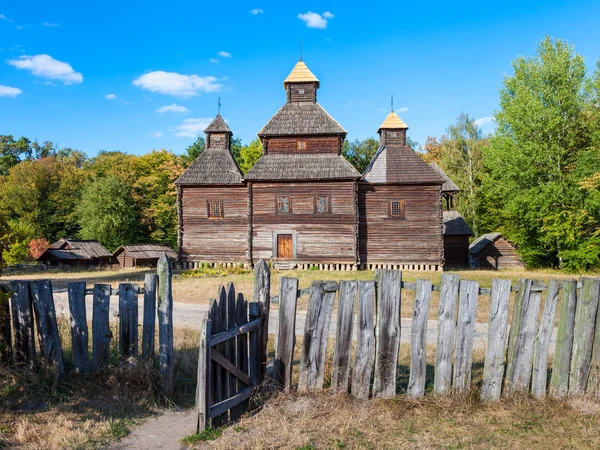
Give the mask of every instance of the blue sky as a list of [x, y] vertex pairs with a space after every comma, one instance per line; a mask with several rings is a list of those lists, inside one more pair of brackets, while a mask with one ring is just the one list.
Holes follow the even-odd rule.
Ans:
[[[372, 137], [389, 110], [390, 94], [394, 94], [396, 110], [410, 127], [409, 136], [423, 144], [428, 135], [440, 136], [462, 110], [484, 123], [498, 105], [498, 93], [504, 74], [511, 72], [511, 61], [518, 55], [534, 55], [536, 44], [546, 35], [567, 39], [583, 57], [591, 70], [600, 56], [600, 1], [561, 1], [447, 2], [425, 1], [403, 2], [275, 2], [256, 0], [249, 2], [183, 2], [123, 1], [85, 2], [64, 0], [60, 2], [36, 1], [20, 2], [0, 0], [0, 133], [58, 142], [60, 146], [80, 149], [92, 156], [102, 149], [140, 154], [162, 147], [181, 154], [216, 113], [218, 96], [222, 97], [222, 113], [235, 135], [248, 143], [286, 100], [282, 82], [299, 58], [299, 41], [303, 41], [304, 61], [321, 81], [318, 100], [347, 130], [349, 139]], [[487, 123], [483, 130], [492, 130], [493, 124]]]

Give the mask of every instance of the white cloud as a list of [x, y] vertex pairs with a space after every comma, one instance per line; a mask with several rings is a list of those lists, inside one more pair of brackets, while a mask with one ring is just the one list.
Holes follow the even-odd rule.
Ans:
[[0, 85], [0, 97], [15, 97], [21, 94], [22, 90], [18, 88], [2, 85]]
[[61, 25], [58, 23], [53, 23], [47, 22], [43, 22], [43, 26], [48, 27], [58, 27]]
[[162, 132], [149, 132], [148, 135], [156, 138], [161, 138], [163, 136]]
[[20, 69], [31, 71], [34, 76], [40, 77], [53, 80], [60, 80], [64, 85], [78, 84], [83, 81], [83, 76], [80, 72], [75, 72], [73, 68], [67, 63], [59, 61], [46, 54], [40, 54], [32, 56], [24, 55], [12, 60], [8, 60], [8, 64]]
[[487, 117], [485, 117], [475, 120], [475, 125], [477, 125], [479, 127], [487, 125], [495, 122], [495, 118], [491, 116]]
[[304, 14], [298, 14], [298, 18], [306, 23], [307, 28], [313, 28], [324, 29], [327, 27], [328, 21], [327, 19], [331, 19], [335, 16], [329, 12], [326, 12], [321, 15], [314, 12], [310, 11]]
[[195, 96], [202, 92], [214, 92], [218, 91], [222, 88], [221, 84], [216, 83], [217, 78], [211, 76], [201, 77], [197, 75], [184, 75], [173, 72], [155, 71], [144, 74], [133, 81], [134, 86], [154, 92], [183, 97]]
[[212, 63], [219, 63], [219, 60], [215, 58], [211, 58], [210, 61]]
[[209, 118], [190, 118], [185, 120], [179, 125], [172, 130], [175, 131], [175, 136], [182, 137], [196, 137], [206, 129], [213, 119]]
[[113, 100], [117, 98], [117, 96], [116, 95], [111, 93], [111, 94], [104, 95], [106, 96], [104, 97], [108, 100]]
[[0, 14], [0, 20], [2, 20], [8, 22], [14, 22], [14, 20], [12, 20], [7, 17], [3, 14]]
[[398, 109], [397, 112], [405, 112], [409, 110], [409, 107], [402, 107]]
[[260, 14], [264, 14], [264, 11], [260, 8], [255, 8], [257, 9], [252, 9], [250, 12], [251, 14], [256, 15]]
[[231, 57], [231, 54], [228, 52], [224, 51], [220, 51], [219, 50], [218, 55], [222, 57], [229, 58]]
[[186, 107], [179, 105], [173, 103], [173, 104], [160, 107], [156, 112], [161, 114], [167, 112], [183, 113], [187, 113], [189, 111]]

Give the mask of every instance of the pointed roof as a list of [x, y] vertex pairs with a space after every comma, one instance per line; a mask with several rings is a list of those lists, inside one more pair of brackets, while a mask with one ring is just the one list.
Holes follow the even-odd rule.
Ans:
[[398, 116], [398, 114], [393, 111], [388, 114], [388, 115], [384, 121], [380, 126], [378, 130], [378, 134], [382, 129], [408, 129], [408, 127], [404, 121]]
[[259, 136], [306, 135], [343, 134], [347, 133], [345, 129], [318, 103], [308, 102], [289, 102], [284, 105], [269, 121], [258, 134]]
[[204, 184], [217, 185], [242, 184], [242, 174], [229, 150], [223, 146], [205, 149], [200, 155], [175, 182], [176, 185], [200, 185]]
[[445, 181], [442, 187], [442, 192], [459, 192], [460, 189], [447, 175], [435, 162], [430, 162], [430, 166], [443, 177]]
[[316, 82], [318, 89], [320, 85], [320, 81], [318, 79], [310, 70], [301, 59], [295, 66], [283, 83], [285, 89], [288, 83], [301, 82]]
[[214, 120], [211, 123], [204, 131], [206, 133], [223, 132], [228, 133], [232, 133], [230, 129], [223, 118], [222, 118], [220, 114], [218, 114]]
[[471, 236], [474, 234], [462, 216], [456, 211], [443, 211], [443, 236], [455, 236], [459, 235], [466, 236]]

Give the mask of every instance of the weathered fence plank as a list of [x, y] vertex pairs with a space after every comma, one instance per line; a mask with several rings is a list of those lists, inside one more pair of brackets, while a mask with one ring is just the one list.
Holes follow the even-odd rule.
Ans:
[[456, 304], [460, 277], [456, 274], [443, 274], [441, 279], [438, 321], [438, 327], [435, 370], [434, 381], [434, 392], [437, 394], [445, 394], [450, 392], [452, 379], [452, 358], [454, 347], [456, 324]]
[[154, 273], [145, 273], [144, 288], [144, 298], [143, 321], [142, 350], [142, 357], [147, 358], [154, 356], [155, 348], [155, 333], [156, 311], [156, 291], [158, 279], [158, 275]]
[[[218, 316], [219, 330], [222, 332], [227, 330], [227, 292], [224, 286], [220, 286], [218, 293]], [[217, 387], [219, 391], [219, 402], [224, 401], [230, 397], [229, 392], [228, 374], [226, 370], [219, 365], [217, 372], [219, 378], [217, 381]], [[227, 355], [228, 345], [225, 340], [216, 346], [215, 350], [222, 355]], [[220, 416], [212, 416], [217, 425], [228, 423], [228, 414], [226, 412]]]
[[[518, 392], [523, 393], [528, 391], [530, 385], [533, 366], [533, 355], [538, 327], [538, 318], [540, 310], [541, 296], [541, 291], [532, 289], [532, 280], [524, 280], [520, 287], [521, 289], [517, 297], [517, 305], [515, 305], [515, 316], [511, 327], [509, 341], [513, 342], [512, 350], [509, 346], [509, 353], [506, 377], [506, 389], [507, 393], [513, 393]], [[514, 332], [514, 341], [512, 338]]]
[[[248, 367], [248, 334], [241, 334], [237, 336], [236, 349], [236, 358], [235, 362], [238, 369], [245, 374], [249, 376]], [[236, 301], [236, 325], [239, 327], [247, 323], [248, 323], [248, 303], [244, 298], [243, 293], [238, 293]], [[249, 404], [249, 400], [245, 400], [230, 410], [230, 419], [233, 421], [240, 417], [246, 410]], [[237, 392], [239, 392], [243, 389], [252, 384], [250, 378], [245, 384], [238, 380], [237, 381]], [[260, 353], [261, 348], [254, 348], [252, 352]]]
[[[234, 285], [231, 281], [227, 287], [227, 329], [237, 328], [236, 295]], [[237, 344], [237, 339], [234, 338], [227, 341], [226, 353], [224, 355], [233, 366], [236, 366]], [[229, 371], [227, 371], [228, 393], [228, 397], [235, 396], [238, 392], [238, 385], [236, 377]]]
[[600, 396], [600, 299], [599, 302], [596, 318], [592, 354], [588, 379], [586, 392], [596, 397]]
[[121, 283], [119, 286], [119, 346], [121, 355], [125, 357], [138, 357], [138, 291], [137, 286], [129, 283]]
[[470, 280], [461, 280], [459, 291], [459, 303], [455, 349], [455, 360], [453, 376], [453, 388], [456, 393], [465, 393], [469, 390], [471, 381], [472, 365], [473, 345], [475, 329], [475, 321], [479, 287], [478, 282]]
[[295, 340], [295, 327], [298, 283], [298, 279], [285, 277], [281, 277], [280, 284], [280, 293], [279, 316], [274, 365], [274, 382], [287, 390], [291, 388], [292, 374], [292, 368]]
[[93, 290], [92, 347], [92, 360], [94, 368], [97, 369], [107, 365], [110, 360], [110, 342], [112, 338], [112, 333], [110, 329], [109, 316], [111, 284], [95, 284]]
[[37, 280], [29, 283], [30, 293], [32, 300], [40, 345], [40, 351], [47, 364], [54, 366], [58, 377], [64, 373], [64, 367], [62, 350], [54, 305], [52, 286], [50, 280]]
[[[262, 374], [264, 363], [263, 359], [262, 346], [263, 341], [261, 334], [265, 328], [260, 327], [253, 331], [250, 332], [249, 341], [249, 346], [250, 350], [249, 357], [249, 374], [254, 386], [258, 385], [262, 378]], [[262, 317], [264, 321], [264, 317], [262, 310], [264, 304], [261, 302], [253, 302], [248, 305], [249, 311], [249, 321], [251, 322]]]
[[563, 283], [562, 288], [560, 314], [557, 333], [556, 346], [553, 363], [550, 387], [550, 394], [555, 397], [560, 398], [568, 394], [571, 356], [574, 334], [575, 317], [577, 302], [577, 282], [574, 280], [568, 280]]
[[531, 391], [534, 397], [541, 399], [546, 396], [547, 382], [548, 356], [549, 348], [553, 330], [560, 284], [557, 280], [551, 279], [548, 284], [546, 297], [539, 329], [535, 343], [532, 380]]
[[8, 364], [10, 361], [12, 353], [11, 319], [10, 310], [10, 289], [6, 286], [0, 283], [0, 362]]
[[426, 376], [426, 363], [427, 325], [432, 286], [431, 280], [418, 279], [416, 283], [416, 287], [413, 317], [411, 333], [411, 353], [409, 383], [407, 393], [410, 398], [417, 398], [424, 395]]
[[11, 309], [13, 325], [14, 339], [14, 353], [16, 362], [24, 362], [32, 364], [35, 359], [36, 352], [34, 335], [32, 306], [29, 291], [28, 282], [24, 281], [10, 281], [12, 293], [11, 298]]
[[[221, 374], [222, 368], [209, 357], [212, 352], [212, 346], [209, 342], [207, 346], [207, 367], [210, 367], [210, 387], [208, 390], [209, 399], [210, 399], [208, 407], [210, 410], [210, 406], [219, 403], [222, 399]], [[211, 299], [209, 303], [209, 311], [208, 318], [211, 322], [211, 336], [218, 334], [220, 331], [220, 325], [219, 304], [216, 299]], [[212, 428], [216, 428], [222, 425], [222, 420], [220, 416], [213, 418], [209, 416]], [[218, 345], [215, 349], [219, 350]]]
[[197, 418], [196, 425], [196, 432], [199, 433], [207, 428], [209, 422], [210, 402], [210, 396], [211, 388], [210, 386], [212, 361], [210, 357], [210, 345], [209, 340], [211, 333], [211, 326], [212, 322], [208, 319], [208, 315], [205, 315], [202, 321], [200, 333], [199, 352], [197, 375], [196, 402], [196, 414]]
[[375, 369], [373, 391], [373, 398], [386, 398], [393, 397], [396, 392], [396, 381], [398, 354], [400, 339], [400, 316], [401, 294], [401, 279], [402, 275], [400, 271], [386, 270], [378, 270], [377, 275], [377, 309], [376, 330]]
[[173, 308], [172, 285], [172, 265], [170, 259], [164, 252], [159, 259], [157, 266], [157, 273], [159, 278], [158, 287], [158, 311], [159, 333], [159, 353], [160, 375], [164, 393], [168, 396], [172, 396], [174, 389], [174, 370], [173, 347], [173, 320], [172, 316]]
[[335, 392], [347, 392], [350, 370], [350, 363], [352, 348], [352, 340], [354, 316], [354, 307], [356, 300], [358, 285], [357, 281], [341, 281], [338, 308], [335, 349], [334, 347], [333, 369], [331, 385], [331, 389]]
[[590, 370], [593, 345], [593, 341], [598, 305], [598, 299], [600, 284], [600, 279], [582, 278], [582, 285], [579, 298], [577, 302], [573, 344], [572, 348], [570, 377], [569, 384], [569, 393], [572, 395], [582, 395], [585, 391]]
[[482, 401], [497, 401], [500, 399], [505, 365], [505, 357], [508, 340], [508, 318], [511, 284], [511, 280], [493, 279], [490, 303], [489, 328], [488, 338], [481, 395]]
[[88, 337], [88, 327], [86, 317], [85, 296], [86, 282], [68, 283], [68, 294], [70, 314], [72, 345], [74, 368], [75, 373], [87, 373], [89, 369]]
[[268, 343], [269, 327], [268, 329], [269, 320], [271, 295], [270, 290], [270, 269], [264, 259], [260, 259], [255, 266], [254, 273], [254, 289], [253, 302], [258, 302], [262, 303], [263, 324], [261, 334], [261, 355], [260, 359], [261, 363], [260, 372], [260, 380], [264, 377], [266, 370], [266, 364], [268, 357]]
[[325, 282], [321, 281], [313, 281], [311, 284], [311, 290], [305, 326], [300, 366], [300, 374], [298, 388], [298, 392], [305, 392], [318, 390], [323, 388], [325, 359], [332, 310], [335, 297], [335, 292], [325, 292]]
[[375, 352], [375, 285], [374, 281], [358, 281], [358, 306], [357, 339], [352, 376], [351, 392], [356, 398], [363, 399], [368, 399]]

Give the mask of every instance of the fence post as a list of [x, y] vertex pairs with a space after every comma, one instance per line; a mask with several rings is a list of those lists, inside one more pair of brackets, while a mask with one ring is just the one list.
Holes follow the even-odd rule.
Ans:
[[550, 389], [550, 394], [555, 397], [559, 398], [568, 394], [571, 355], [574, 335], [575, 316], [577, 303], [577, 282], [574, 280], [567, 280], [562, 284], [561, 304], [556, 343], [556, 349], [553, 362]]
[[109, 321], [109, 313], [111, 286], [110, 284], [94, 284], [93, 303], [92, 332], [92, 361], [94, 369], [98, 369], [108, 364], [110, 360], [110, 341], [112, 337]]
[[68, 294], [71, 322], [72, 351], [73, 353], [74, 369], [76, 373], [86, 373], [89, 369], [88, 342], [88, 329], [86, 317], [85, 295], [86, 283], [83, 282], [68, 283]]
[[261, 334], [260, 363], [261, 361], [260, 374], [261, 381], [265, 374], [268, 355], [269, 316], [270, 312], [270, 269], [264, 259], [260, 259], [254, 269], [254, 289], [253, 302], [261, 302], [263, 305], [263, 321]]
[[62, 350], [57, 323], [52, 290], [52, 286], [50, 280], [30, 281], [30, 294], [32, 299], [40, 345], [40, 350], [45, 361], [49, 364], [55, 367], [57, 376], [63, 375], [64, 369]]
[[[597, 399], [600, 394], [600, 298], [599, 301], [596, 318], [592, 354], [590, 366], [589, 375], [587, 382], [587, 393], [594, 395]], [[599, 282], [600, 280], [595, 280]]]
[[441, 279], [438, 321], [438, 327], [435, 370], [434, 381], [434, 390], [436, 394], [446, 394], [450, 392], [452, 377], [452, 358], [454, 347], [456, 324], [456, 301], [460, 279], [458, 274], [443, 274]]
[[159, 331], [159, 352], [160, 376], [164, 392], [167, 396], [171, 396], [174, 391], [174, 371], [173, 348], [173, 322], [172, 313], [173, 309], [172, 286], [172, 265], [170, 260], [166, 253], [163, 253], [159, 259], [157, 266], [158, 281], [158, 307]]
[[422, 397], [424, 393], [426, 378], [426, 362], [427, 326], [432, 284], [431, 280], [418, 279], [416, 283], [416, 287], [413, 318], [411, 333], [411, 348], [410, 371], [408, 389], [407, 393], [410, 398], [415, 398]]
[[121, 355], [125, 357], [138, 357], [138, 352], [138, 287], [129, 283], [121, 283], [119, 286], [119, 342]]
[[352, 350], [352, 340], [354, 316], [354, 307], [356, 300], [358, 285], [357, 281], [340, 281], [340, 293], [339, 297], [335, 347], [334, 351], [333, 368], [331, 387], [333, 391], [344, 393], [348, 391], [348, 386], [350, 370], [350, 362]]
[[142, 347], [142, 357], [147, 358], [154, 356], [155, 348], [155, 329], [156, 307], [156, 292], [158, 277], [158, 275], [154, 273], [145, 273], [144, 290], [143, 328]]
[[206, 429], [210, 419], [210, 404], [209, 400], [210, 396], [211, 365], [210, 352], [211, 320], [208, 319], [208, 312], [203, 318], [201, 327], [199, 349], [199, 354], [197, 374], [196, 405], [197, 420], [196, 427], [196, 432], [199, 433]]
[[0, 283], [0, 362], [8, 364], [11, 358], [12, 345], [11, 330], [10, 301], [9, 303], [10, 291], [8, 287]]
[[490, 306], [488, 342], [484, 367], [484, 372], [481, 393], [481, 397], [483, 401], [497, 401], [500, 399], [505, 365], [505, 357], [508, 339], [508, 316], [511, 286], [511, 280], [493, 279]]
[[287, 390], [291, 389], [292, 369], [295, 341], [295, 329], [298, 283], [298, 279], [285, 277], [281, 277], [280, 284], [280, 292], [279, 315], [275, 354], [274, 369], [273, 379], [275, 383]]
[[354, 364], [352, 375], [351, 392], [356, 398], [365, 399], [369, 397], [370, 383], [372, 373], [375, 350], [375, 335], [374, 331], [375, 325], [375, 282], [372, 280], [358, 282], [358, 319], [357, 342], [355, 353]]
[[24, 281], [10, 281], [12, 291], [11, 300], [12, 317], [14, 334], [14, 353], [16, 362], [24, 362], [32, 364], [35, 359], [35, 343], [33, 327], [33, 318], [31, 301], [29, 293], [28, 282]]
[[455, 392], [460, 393], [468, 392], [470, 386], [471, 380], [473, 345], [477, 303], [479, 290], [479, 286], [478, 282], [470, 280], [461, 280], [459, 292], [459, 305], [455, 349], [455, 358], [453, 378], [453, 387]]

